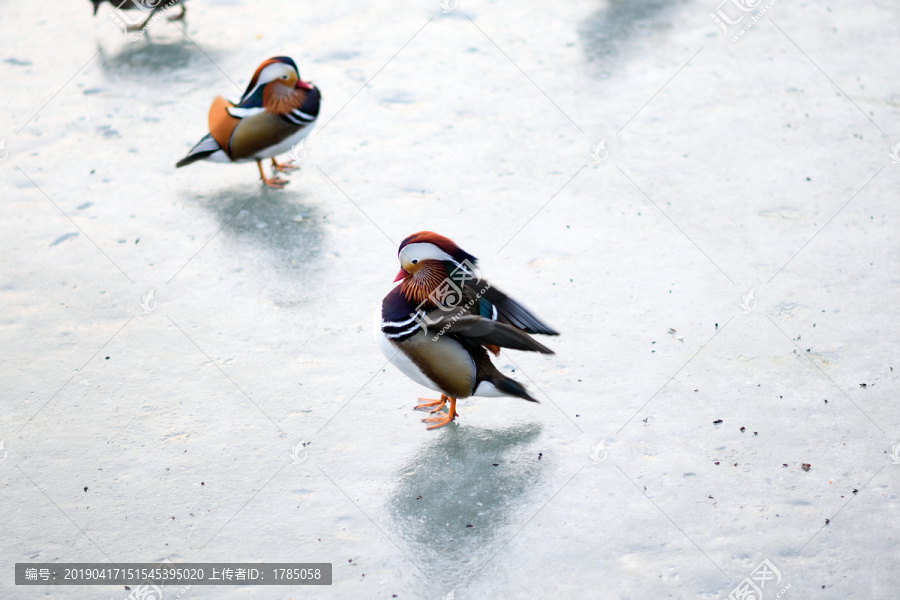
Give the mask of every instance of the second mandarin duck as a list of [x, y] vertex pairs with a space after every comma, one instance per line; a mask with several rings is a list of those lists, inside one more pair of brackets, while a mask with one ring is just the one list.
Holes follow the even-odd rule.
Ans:
[[296, 63], [290, 57], [278, 56], [264, 61], [256, 70], [243, 96], [236, 103], [219, 96], [214, 99], [208, 114], [209, 131], [175, 167], [182, 167], [200, 160], [209, 160], [215, 162], [256, 162], [264, 185], [280, 189], [288, 182], [273, 173], [272, 177], [266, 177], [262, 164], [263, 159], [271, 159], [273, 171], [288, 172], [297, 168], [289, 163], [279, 164], [274, 157], [290, 150], [308, 136], [319, 114], [321, 94], [316, 86], [301, 79]]

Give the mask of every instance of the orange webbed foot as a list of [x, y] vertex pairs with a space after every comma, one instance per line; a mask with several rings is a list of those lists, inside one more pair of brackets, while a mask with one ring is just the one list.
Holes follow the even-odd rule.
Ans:
[[282, 189], [290, 181], [276, 177], [272, 177], [270, 178], [262, 178], [262, 183], [266, 186], [275, 189]]
[[258, 170], [259, 168], [260, 177], [262, 182], [265, 186], [277, 189], [282, 189], [288, 182], [288, 180], [282, 179], [275, 176], [268, 178], [266, 177], [260, 160], [257, 160]]
[[273, 172], [289, 173], [298, 169], [301, 168], [290, 163], [279, 163], [272, 157], [272, 166]]
[[435, 429], [446, 425], [455, 420], [455, 417], [459, 416], [455, 409], [456, 402], [456, 398], [443, 396], [442, 394], [442, 399], [446, 397], [450, 405], [447, 413], [441, 416], [422, 419], [423, 422], [428, 423], [435, 423], [427, 428], [428, 430]]
[[424, 401], [424, 403], [416, 405], [413, 409], [416, 410], [426, 410], [432, 407], [437, 407], [428, 412], [433, 414], [442, 410], [446, 403], [450, 398], [442, 393], [440, 400], [434, 400], [427, 398], [419, 398], [420, 401]]

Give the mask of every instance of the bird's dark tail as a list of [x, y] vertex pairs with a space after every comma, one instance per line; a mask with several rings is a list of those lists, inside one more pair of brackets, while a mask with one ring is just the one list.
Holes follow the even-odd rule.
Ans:
[[207, 158], [211, 155], [222, 149], [213, 137], [209, 133], [197, 143], [185, 157], [176, 163], [176, 169]]
[[211, 155], [215, 151], [206, 151], [206, 152], [190, 154], [182, 159], [176, 163], [176, 168], [186, 166], [195, 162], [206, 158]]
[[522, 385], [513, 379], [504, 376], [491, 378], [487, 381], [500, 391], [508, 395], [524, 399], [533, 402], [538, 402], [538, 400], [532, 397]]

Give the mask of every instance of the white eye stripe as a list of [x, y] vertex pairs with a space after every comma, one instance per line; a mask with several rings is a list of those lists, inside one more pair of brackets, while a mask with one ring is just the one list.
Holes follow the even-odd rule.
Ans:
[[291, 67], [283, 63], [276, 63], [267, 66], [260, 72], [259, 81], [260, 84], [278, 79], [288, 79], [293, 73]]
[[428, 259], [446, 261], [454, 258], [433, 244], [429, 243], [413, 243], [404, 247], [400, 254], [401, 261], [405, 259], [410, 262]]
[[251, 96], [267, 84], [279, 79], [286, 79], [296, 75], [289, 65], [282, 63], [276, 63], [266, 66], [260, 73], [255, 87], [244, 95], [242, 99], [247, 98]]

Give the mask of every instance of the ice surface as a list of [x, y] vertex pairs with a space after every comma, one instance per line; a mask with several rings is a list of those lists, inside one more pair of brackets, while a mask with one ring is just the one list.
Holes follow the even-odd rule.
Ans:
[[[15, 587], [11, 574], [15, 561], [333, 562], [335, 583], [329, 588], [191, 587], [184, 600], [230, 598], [725, 598], [766, 559], [781, 571], [762, 598], [831, 599], [896, 597], [900, 523], [897, 390], [900, 251], [896, 205], [900, 167], [889, 155], [900, 139], [896, 54], [900, 7], [888, 1], [820, 4], [778, 1], [735, 43], [710, 19], [717, 2], [467, 2], [351, 2], [303, 3], [191, 0], [186, 25], [160, 21], [137, 43], [118, 32], [106, 4], [93, 19], [88, 1], [46, 4], [3, 2], [0, 9], [2, 94], [0, 388], [0, 598], [126, 599], [122, 587]], [[457, 425], [428, 432], [411, 406], [428, 393], [386, 363], [371, 339], [370, 318], [396, 271], [396, 244], [422, 228], [441, 232], [478, 257], [485, 276], [562, 333], [545, 341], [557, 355], [503, 353], [496, 363], [542, 401], [482, 398], [459, 401]], [[261, 59], [287, 53], [323, 91], [323, 114], [287, 189], [259, 191], [255, 165], [175, 164], [204, 133], [211, 98], [239, 94]]]

